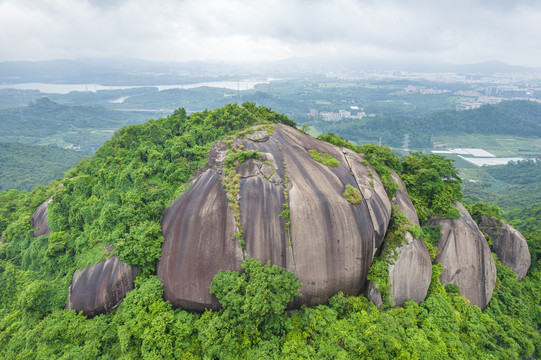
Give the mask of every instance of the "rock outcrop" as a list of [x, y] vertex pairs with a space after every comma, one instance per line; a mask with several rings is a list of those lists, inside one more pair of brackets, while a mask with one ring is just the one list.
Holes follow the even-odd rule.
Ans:
[[418, 215], [404, 183], [399, 176], [394, 170], [391, 170], [392, 179], [399, 187], [394, 196], [392, 200], [393, 204], [398, 206], [399, 210], [404, 214], [413, 225], [420, 226]]
[[482, 216], [479, 226], [482, 231], [489, 236], [493, 244], [492, 248], [497, 255], [499, 260], [505, 265], [514, 271], [519, 281], [525, 277], [530, 266], [531, 258], [527, 243], [523, 235], [517, 230], [508, 224], [499, 222], [496, 218]]
[[125, 296], [127, 292], [133, 289], [134, 285], [134, 280], [138, 274], [138, 270], [134, 267], [126, 264], [119, 260], [118, 256], [114, 256], [101, 262], [76, 271], [73, 276], [69, 291], [66, 308], [78, 311], [82, 311], [83, 315], [91, 317], [107, 312], [116, 307]]
[[[233, 143], [250, 151], [257, 150], [262, 154], [259, 158], [247, 160], [235, 167], [240, 179], [238, 201], [240, 215], [237, 221], [222, 185], [224, 150], [218, 143], [210, 153], [209, 168], [195, 179], [191, 187], [167, 209], [162, 222], [164, 241], [161, 260], [158, 265], [158, 277], [164, 284], [165, 298], [175, 306], [197, 311], [220, 307], [215, 297], [209, 294], [210, 283], [219, 270], [239, 270], [244, 257], [252, 257], [264, 262], [268, 261], [295, 273], [302, 283], [301, 295], [291, 306], [323, 304], [331, 296], [341, 291], [354, 296], [360, 292], [373, 258], [375, 250], [381, 243], [390, 219], [391, 206], [377, 173], [357, 154], [306, 135], [291, 127], [277, 124], [272, 135], [257, 126], [254, 133]], [[347, 184], [361, 191], [363, 201], [357, 205], [350, 203], [343, 195]], [[339, 166], [327, 166], [314, 159], [309, 150], [330, 155], [339, 162]], [[239, 228], [243, 230], [244, 248], [235, 236]]]
[[459, 286], [462, 296], [470, 300], [471, 304], [476, 305], [482, 309], [486, 306], [491, 298], [496, 279], [496, 270], [494, 260], [487, 242], [477, 225], [468, 212], [458, 201], [456, 206], [460, 213], [460, 218], [455, 220], [440, 218], [430, 220], [429, 225], [440, 225], [442, 237], [437, 245], [440, 254], [435, 258], [435, 263], [441, 263], [443, 267], [443, 272], [440, 278], [443, 284], [454, 284]]
[[370, 301], [380, 309], [383, 304], [383, 299], [378, 287], [376, 283], [372, 281], [370, 281], [366, 289], [364, 294], [369, 301]]
[[432, 273], [432, 263], [426, 246], [423, 240], [415, 238], [408, 232], [406, 236], [407, 243], [403, 244], [396, 249], [396, 259], [393, 264], [389, 264], [389, 281], [391, 285], [390, 297], [396, 306], [401, 306], [408, 300], [412, 300], [418, 304], [425, 299], [431, 281]]
[[[406, 234], [406, 242], [397, 247], [394, 252], [388, 255], [389, 284], [391, 284], [391, 288], [388, 300], [394, 302], [395, 306], [403, 306], [407, 300], [412, 300], [418, 304], [425, 299], [431, 281], [432, 273], [432, 263], [426, 246], [423, 240], [415, 238], [408, 231]], [[374, 282], [370, 282], [365, 292], [366, 297], [377, 306], [380, 307], [383, 303], [383, 298], [377, 286]]]
[[33, 236], [38, 237], [44, 235], [50, 235], [50, 231], [48, 223], [48, 216], [47, 212], [48, 204], [53, 200], [50, 198], [40, 205], [38, 207], [34, 212], [31, 217], [34, 230]]

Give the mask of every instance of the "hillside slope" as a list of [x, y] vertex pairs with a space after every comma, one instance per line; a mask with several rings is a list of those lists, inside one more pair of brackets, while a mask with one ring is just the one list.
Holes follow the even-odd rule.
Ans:
[[30, 191], [38, 185], [46, 185], [54, 179], [63, 175], [63, 172], [68, 170], [85, 157], [89, 156], [89, 153], [53, 147], [45, 146], [0, 142], [0, 191], [5, 191], [13, 189]]
[[[207, 159], [211, 146], [255, 125], [281, 124], [295, 126], [295, 122], [265, 108], [248, 102], [241, 107], [233, 105], [188, 116], [182, 108], [166, 118], [123, 128], [93, 156], [70, 170], [62, 180], [34, 190], [31, 194], [15, 192], [1, 193], [0, 286], [0, 358], [17, 358], [261, 358], [516, 358], [541, 355], [541, 339], [539, 332], [541, 321], [541, 275], [538, 258], [541, 251], [541, 234], [526, 234], [534, 266], [519, 283], [513, 271], [496, 261], [498, 277], [492, 298], [485, 309], [469, 305], [456, 285], [444, 287], [440, 280], [442, 265], [433, 264], [432, 280], [426, 298], [420, 305], [408, 300], [401, 308], [385, 303], [380, 310], [362, 295], [345, 297], [341, 292], [329, 298], [327, 305], [300, 308], [299, 312], [285, 313], [286, 305], [299, 295], [300, 283], [293, 274], [270, 264], [264, 265], [248, 256], [242, 263], [242, 272], [219, 272], [211, 285], [211, 292], [222, 305], [222, 310], [196, 313], [174, 308], [164, 297], [164, 287], [157, 275], [157, 263], [162, 257], [162, 215], [176, 197], [186, 193], [192, 179], [208, 167], [215, 168]], [[383, 243], [383, 254], [401, 242], [407, 230], [424, 240], [431, 255], [435, 257], [435, 245], [440, 237], [439, 229], [425, 225], [431, 218], [460, 216], [453, 203], [461, 198], [460, 180], [450, 161], [437, 156], [414, 154], [400, 160], [387, 148], [370, 145], [357, 148], [330, 134], [322, 139], [361, 153], [379, 175], [391, 199], [398, 187], [392, 180], [391, 169], [397, 171], [407, 187], [422, 226], [412, 226], [405, 217], [393, 211]], [[107, 313], [91, 317], [65, 309], [71, 281], [76, 270], [114, 257], [138, 269], [139, 275], [119, 305]], [[52, 197], [47, 213], [51, 234], [34, 238], [31, 217], [38, 204]], [[366, 277], [378, 284], [385, 296], [388, 274], [384, 260], [378, 257]], [[319, 150], [314, 155], [314, 167], [333, 162]]]

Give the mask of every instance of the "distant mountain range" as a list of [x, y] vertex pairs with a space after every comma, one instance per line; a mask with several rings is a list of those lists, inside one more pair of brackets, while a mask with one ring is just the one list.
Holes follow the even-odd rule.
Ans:
[[490, 61], [473, 64], [459, 65], [441, 62], [388, 60], [379, 60], [359, 58], [340, 59], [336, 58], [293, 58], [279, 61], [259, 63], [232, 63], [189, 61], [191, 62], [158, 62], [129, 58], [84, 58], [72, 60], [64, 59], [31, 62], [27, 61], [0, 62], [0, 82], [5, 84], [35, 82], [56, 83], [97, 83], [106, 85], [133, 84], [141, 85], [182, 83], [186, 82], [215, 80], [236, 79], [240, 77], [260, 76], [280, 76], [306, 74], [323, 74], [333, 71], [368, 71], [372, 70], [387, 71], [428, 72], [426, 73], [445, 72], [489, 75], [497, 73], [541, 73], [541, 67], [535, 68], [509, 65], [498, 61]]

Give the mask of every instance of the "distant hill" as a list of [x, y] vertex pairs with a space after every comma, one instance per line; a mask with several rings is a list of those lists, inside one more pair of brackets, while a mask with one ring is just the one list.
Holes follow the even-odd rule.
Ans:
[[534, 68], [510, 65], [497, 61], [490, 61], [471, 64], [454, 64], [443, 62], [427, 61], [422, 59], [408, 60], [400, 59], [348, 58], [328, 56], [329, 57], [304, 57], [257, 63], [229, 63], [196, 61], [182, 62], [157, 62], [131, 58], [101, 58], [59, 59], [43, 61], [22, 61], [0, 62], [0, 83], [17, 83], [34, 82], [57, 83], [98, 83], [103, 85], [128, 84], [148, 85], [196, 82], [225, 79], [236, 79], [240, 76], [259, 75], [314, 74], [321, 74], [338, 69], [354, 71], [361, 70], [392, 70], [414, 72], [452, 72], [478, 74], [539, 72], [541, 68]]
[[64, 149], [56, 147], [13, 143], [0, 142], [0, 191], [5, 191], [10, 189], [25, 190], [29, 191], [38, 185], [46, 185], [57, 177], [62, 177], [64, 172], [72, 167], [80, 160], [90, 155], [90, 153]]

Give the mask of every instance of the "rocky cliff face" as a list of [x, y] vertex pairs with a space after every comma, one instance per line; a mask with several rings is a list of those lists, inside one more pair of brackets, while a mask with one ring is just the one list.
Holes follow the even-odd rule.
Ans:
[[162, 255], [158, 267], [158, 277], [164, 284], [164, 295], [167, 300], [177, 306], [196, 311], [202, 311], [206, 307], [215, 309], [219, 307], [219, 303], [215, 297], [209, 293], [210, 284], [214, 275], [221, 270], [240, 270], [243, 254], [238, 239], [235, 238], [236, 226], [234, 217], [228, 205], [228, 200], [222, 186], [220, 175], [213, 169], [209, 169], [193, 182], [192, 186], [166, 211], [162, 222], [164, 241], [162, 248]]
[[134, 280], [138, 273], [137, 269], [122, 262], [116, 255], [97, 264], [75, 271], [69, 290], [66, 308], [78, 311], [82, 311], [83, 315], [91, 317], [100, 314], [105, 313], [116, 307], [125, 296], [127, 292], [133, 289], [134, 284]]
[[479, 224], [480, 229], [489, 236], [493, 244], [492, 248], [497, 255], [499, 260], [514, 271], [519, 281], [526, 275], [531, 263], [531, 257], [526, 240], [520, 232], [508, 224], [498, 222], [495, 218], [483, 216]]
[[[196, 311], [219, 306], [215, 298], [208, 293], [214, 274], [221, 270], [239, 270], [243, 257], [252, 257], [264, 262], [268, 261], [295, 273], [303, 284], [300, 296], [292, 306], [323, 304], [331, 296], [340, 291], [352, 295], [358, 294], [364, 282], [376, 248], [380, 246], [390, 218], [390, 203], [377, 174], [360, 155], [313, 138], [287, 126], [277, 124], [272, 135], [262, 128], [234, 142], [234, 146], [243, 146], [247, 151], [258, 150], [262, 155], [256, 159], [249, 159], [236, 166], [239, 184], [238, 202], [239, 216], [237, 221], [222, 184], [226, 148], [218, 143], [211, 152], [210, 168], [196, 178], [191, 187], [166, 211], [162, 223], [164, 239], [161, 259], [158, 266], [158, 276], [164, 284], [165, 296], [173, 305]], [[362, 199], [358, 205], [349, 202], [343, 195], [347, 184], [360, 191]], [[310, 150], [329, 155], [339, 162], [336, 166], [328, 166], [315, 160]], [[235, 236], [241, 227], [243, 231], [244, 248]]]
[[476, 305], [482, 309], [487, 305], [491, 297], [496, 279], [496, 271], [495, 264], [486, 240], [477, 225], [468, 212], [460, 203], [455, 203], [461, 215], [457, 220], [443, 219], [433, 219], [428, 224], [433, 226], [440, 225], [442, 237], [437, 246], [440, 254], [435, 258], [435, 263], [441, 263], [443, 267], [443, 272], [440, 278], [443, 284], [454, 284], [459, 286], [462, 296], [470, 300], [472, 305]]
[[34, 234], [33, 232], [34, 237], [38, 237], [44, 235], [50, 235], [50, 231], [48, 223], [48, 216], [47, 212], [48, 204], [53, 200], [50, 198], [43, 203], [36, 209], [31, 218], [32, 220], [32, 225], [34, 229]]

